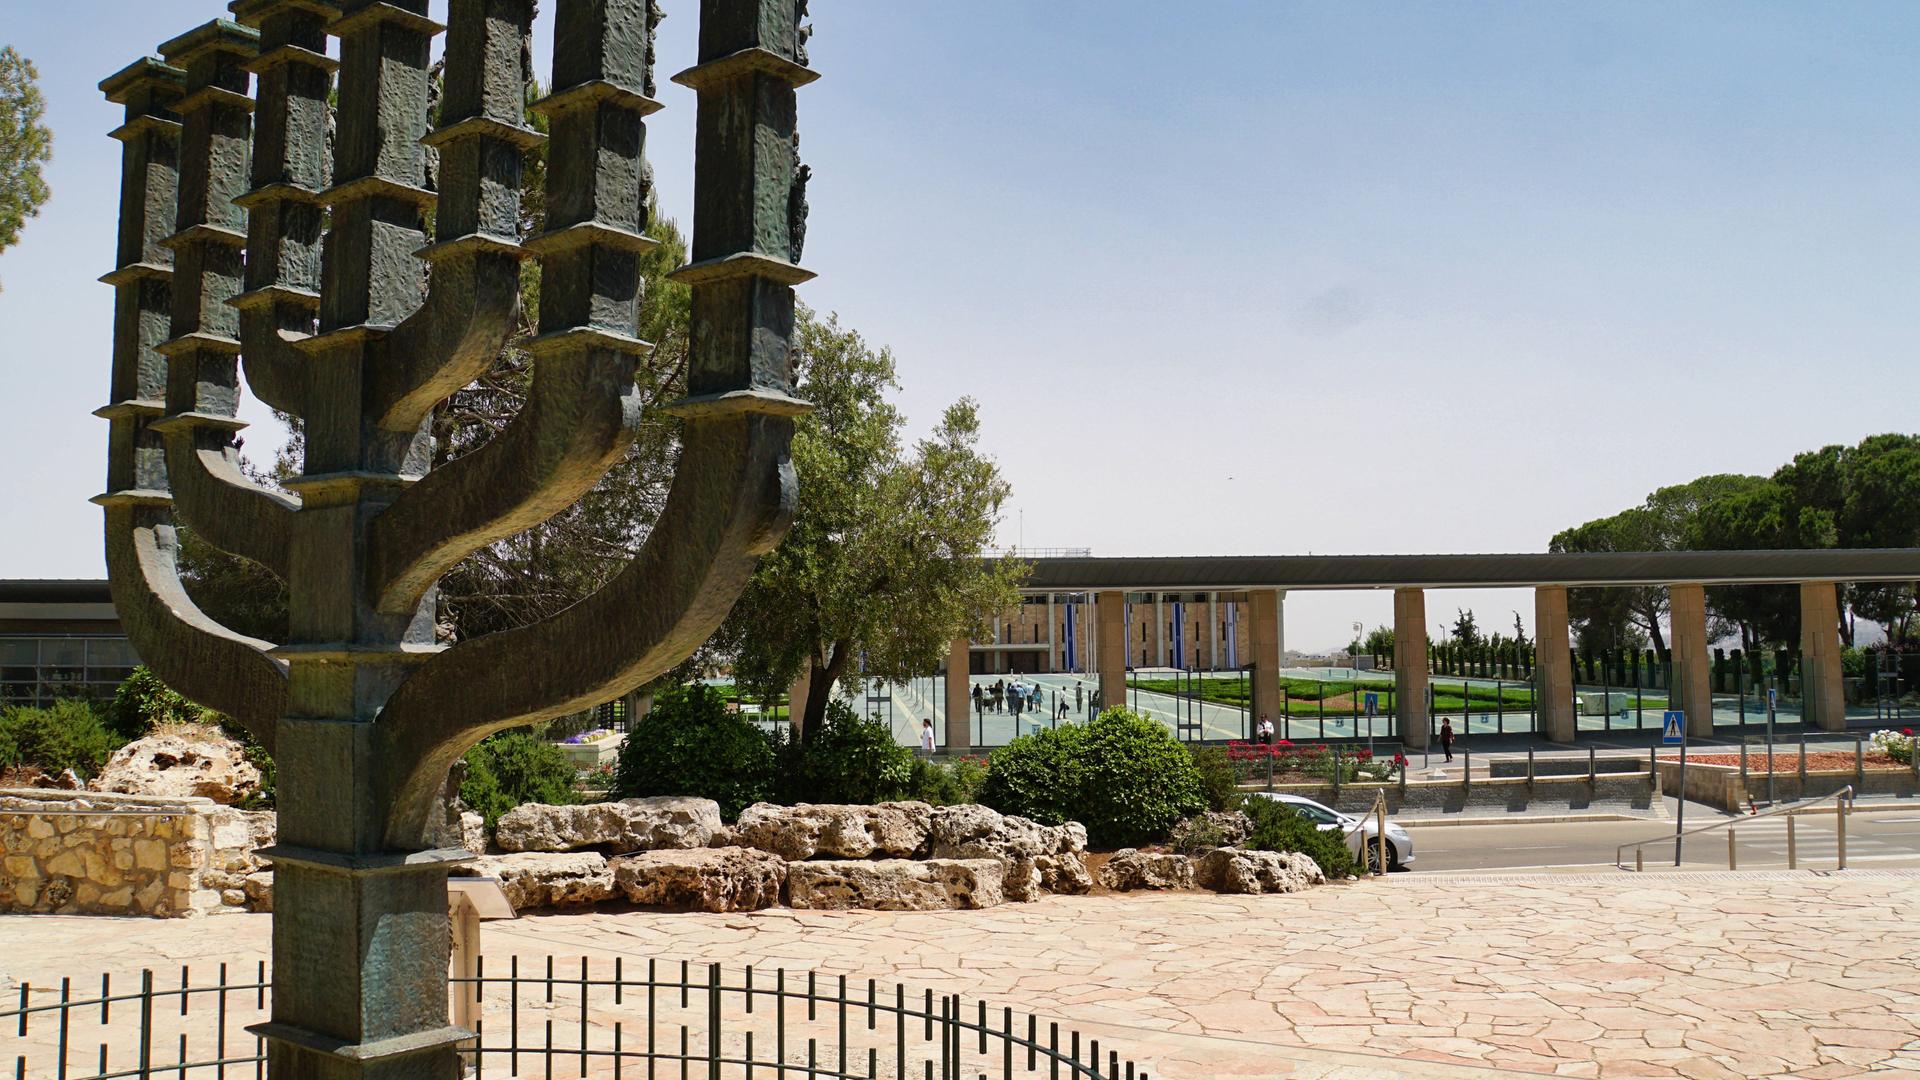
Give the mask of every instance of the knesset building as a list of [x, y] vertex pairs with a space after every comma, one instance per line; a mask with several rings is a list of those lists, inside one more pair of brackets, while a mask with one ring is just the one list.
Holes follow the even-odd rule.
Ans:
[[1837, 584], [1920, 580], [1920, 549], [1825, 549], [1821, 550], [1399, 555], [1045, 557], [1032, 559], [1019, 613], [997, 620], [992, 641], [955, 640], [945, 666], [946, 746], [957, 750], [973, 745], [971, 675], [1086, 670], [1106, 703], [1125, 701], [1128, 668], [1244, 669], [1251, 683], [1251, 715], [1280, 718], [1285, 596], [1295, 590], [1392, 589], [1395, 599], [1393, 686], [1400, 737], [1408, 747], [1423, 748], [1429, 743], [1426, 592], [1445, 589], [1533, 588], [1536, 640], [1564, 645], [1538, 651], [1534, 678], [1541, 734], [1552, 741], [1573, 742], [1577, 727], [1567, 601], [1569, 587], [1663, 587], [1670, 592], [1671, 698], [1686, 713], [1692, 735], [1712, 734], [1711, 663], [1704, 589], [1719, 585], [1794, 585], [1800, 590], [1804, 720], [1824, 730], [1846, 727]]

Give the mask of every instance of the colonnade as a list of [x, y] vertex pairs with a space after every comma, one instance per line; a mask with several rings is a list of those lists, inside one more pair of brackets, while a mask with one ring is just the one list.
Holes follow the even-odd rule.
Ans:
[[[1799, 587], [1802, 617], [1803, 697], [1806, 721], [1823, 730], [1845, 730], [1837, 587], [1831, 582], [1802, 582]], [[1672, 699], [1686, 713], [1690, 736], [1707, 737], [1713, 733], [1710, 654], [1703, 583], [1676, 583], [1669, 586]], [[1578, 728], [1570, 644], [1566, 585], [1548, 584], [1535, 586], [1535, 637], [1540, 643], [1557, 642], [1559, 646], [1536, 650], [1535, 687], [1541, 731], [1552, 742], [1571, 743]], [[1426, 748], [1432, 736], [1429, 711], [1425, 589], [1401, 586], [1394, 590], [1394, 682], [1403, 744], [1412, 749]], [[1284, 589], [1247, 589], [1251, 656], [1243, 659], [1250, 669], [1253, 716], [1279, 719], [1284, 638]], [[1127, 636], [1125, 592], [1103, 591], [1096, 593], [1094, 632], [1100, 699], [1107, 703], [1124, 702], [1127, 688]], [[945, 683], [947, 747], [971, 746], [970, 641], [961, 637], [951, 645]]]

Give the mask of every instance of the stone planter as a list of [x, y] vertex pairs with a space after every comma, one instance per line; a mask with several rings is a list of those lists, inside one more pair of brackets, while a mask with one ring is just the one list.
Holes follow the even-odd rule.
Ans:
[[565, 754], [576, 769], [582, 771], [589, 771], [616, 761], [627, 736], [622, 733], [613, 733], [593, 742], [554, 744]]

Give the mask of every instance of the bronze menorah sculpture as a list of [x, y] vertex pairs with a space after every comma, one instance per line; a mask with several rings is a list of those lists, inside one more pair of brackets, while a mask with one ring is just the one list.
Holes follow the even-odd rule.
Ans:
[[[185, 694], [235, 717], [277, 756], [274, 1020], [264, 1027], [274, 1077], [454, 1077], [461, 1030], [448, 1025], [446, 875], [467, 853], [436, 846], [434, 823], [449, 766], [485, 734], [605, 701], [665, 672], [710, 636], [792, 517], [795, 497], [789, 364], [806, 178], [796, 154], [795, 89], [816, 77], [804, 64], [803, 0], [702, 0], [698, 63], [675, 78], [698, 93], [693, 261], [675, 273], [691, 287], [692, 332], [680, 464], [662, 516], [639, 555], [598, 593], [542, 622], [449, 646], [435, 640], [434, 583], [464, 555], [544, 521], [582, 496], [625, 449], [637, 418], [638, 298], [651, 174], [643, 156], [659, 9], [651, 0], [558, 0], [551, 94], [533, 106], [549, 118], [548, 218], [538, 236], [517, 235], [524, 155], [544, 139], [524, 122], [533, 0], [451, 0], [437, 123], [432, 123], [429, 0], [234, 0], [232, 15], [179, 37], [101, 85], [126, 111], [123, 175], [112, 392], [106, 543], [115, 604], [142, 659]], [[538, 258], [543, 283], [528, 407], [491, 443], [429, 472], [432, 408], [493, 365], [516, 325], [521, 260]], [[288, 584], [290, 639], [277, 645], [231, 633], [196, 608], [179, 580], [176, 521], [217, 547], [270, 569]], [[279, 493], [245, 476], [234, 448], [241, 365], [255, 394], [304, 422], [305, 468]], [[427, 187], [428, 148], [438, 151], [437, 191]]]

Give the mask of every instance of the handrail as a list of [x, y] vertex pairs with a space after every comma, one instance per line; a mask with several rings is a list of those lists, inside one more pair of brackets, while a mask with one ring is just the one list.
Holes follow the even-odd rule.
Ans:
[[[1616, 869], [1624, 869], [1623, 852], [1629, 848], [1636, 849], [1636, 869], [1640, 866], [1639, 850], [1649, 844], [1671, 841], [1722, 828], [1730, 828], [1738, 824], [1756, 821], [1773, 816], [1786, 816], [1790, 821], [1793, 816], [1810, 810], [1830, 800], [1839, 800], [1838, 813], [1842, 819], [1848, 813], [1855, 794], [1853, 785], [1847, 785], [1831, 793], [1803, 804], [1775, 808], [1761, 814], [1733, 817], [1676, 834], [1669, 833], [1643, 841], [1619, 845], [1616, 849]], [[1844, 822], [1838, 825], [1841, 838], [1839, 852], [1840, 868], [1845, 869]]]

